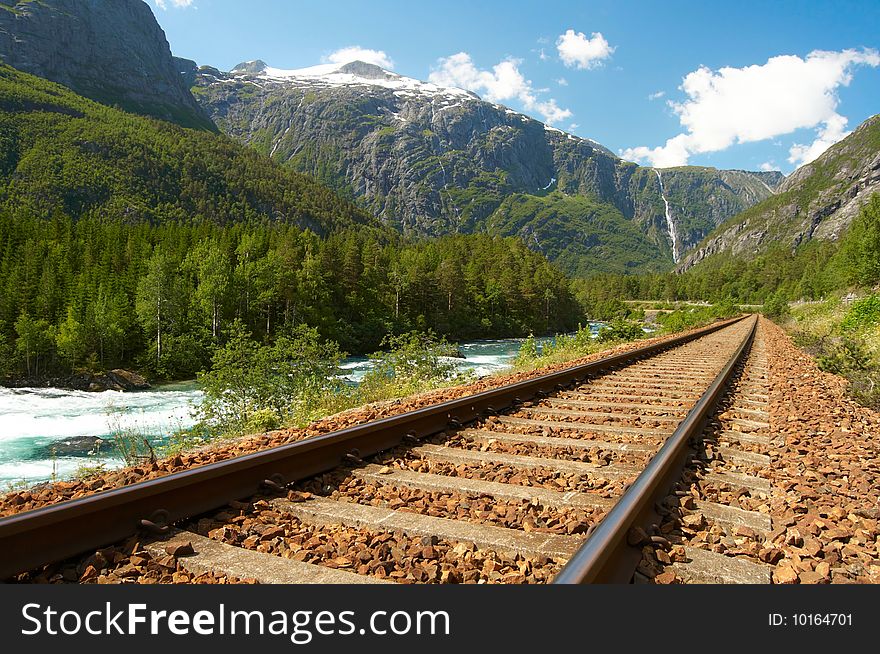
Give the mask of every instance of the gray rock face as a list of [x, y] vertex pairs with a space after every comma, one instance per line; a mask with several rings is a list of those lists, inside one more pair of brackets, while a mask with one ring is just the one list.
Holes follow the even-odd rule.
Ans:
[[[672, 264], [671, 243], [659, 182], [654, 171], [622, 160], [598, 143], [559, 131], [503, 106], [484, 101], [471, 92], [440, 87], [401, 76], [364, 61], [300, 71], [275, 71], [260, 60], [241, 64], [228, 73], [202, 66], [193, 93], [221, 130], [360, 201], [381, 218], [405, 232], [431, 236], [445, 233], [481, 231], [505, 198], [515, 194], [543, 195], [558, 189], [569, 195], [585, 195], [617, 208], [625, 219], [634, 222], [655, 244], [658, 258]], [[694, 244], [730, 216], [771, 195], [781, 175], [687, 167], [661, 171], [682, 252]], [[534, 232], [526, 226], [520, 226], [520, 236]]]
[[213, 125], [193, 97], [172, 56], [164, 34], [147, 4], [140, 0], [1, 0], [0, 5], [0, 59], [18, 69], [64, 85], [76, 92], [99, 102], [118, 106], [128, 111], [152, 116], [190, 127], [213, 129]]
[[774, 197], [763, 201], [741, 216], [737, 216], [717, 229], [682, 261], [679, 269], [683, 271], [716, 254], [730, 253], [736, 256], [749, 257], [760, 254], [773, 244], [780, 243], [793, 249], [812, 239], [837, 240], [846, 230], [871, 195], [880, 191], [880, 115], [875, 115], [864, 122], [850, 135], [830, 148], [814, 161], [799, 168], [780, 184]]

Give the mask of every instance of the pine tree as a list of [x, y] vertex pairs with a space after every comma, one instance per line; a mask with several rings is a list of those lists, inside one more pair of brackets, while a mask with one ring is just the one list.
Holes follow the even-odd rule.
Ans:
[[146, 273], [141, 279], [137, 289], [136, 310], [140, 322], [146, 332], [155, 334], [155, 350], [156, 366], [160, 368], [163, 351], [163, 333], [168, 331], [179, 314], [180, 309], [177, 284], [177, 265], [172, 256], [161, 247], [157, 247], [148, 261]]

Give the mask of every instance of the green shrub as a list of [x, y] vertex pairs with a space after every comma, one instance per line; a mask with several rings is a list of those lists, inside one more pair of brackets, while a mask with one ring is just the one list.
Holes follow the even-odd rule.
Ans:
[[613, 341], [631, 341], [643, 338], [645, 334], [641, 324], [623, 319], [615, 319], [600, 329], [598, 336], [599, 341], [605, 343]]
[[830, 346], [826, 345], [823, 352], [816, 359], [821, 370], [845, 376], [858, 371], [867, 371], [871, 366], [871, 357], [864, 345], [852, 338], [845, 337], [831, 342]]
[[787, 300], [778, 290], [767, 298], [762, 308], [762, 313], [769, 318], [775, 319], [779, 319], [783, 318], [789, 314], [789, 306]]
[[862, 209], [845, 236], [841, 250], [841, 255], [845, 264], [846, 275], [849, 282], [866, 286], [874, 284], [880, 281], [880, 194], [875, 193]]
[[852, 331], [880, 324], [880, 294], [874, 294], [854, 302], [841, 322], [840, 326], [843, 331]]
[[820, 369], [845, 377], [849, 382], [849, 392], [853, 399], [865, 406], [875, 409], [880, 408], [880, 368], [864, 344], [855, 338], [845, 337], [824, 340], [820, 352], [816, 359]]
[[239, 323], [234, 323], [228, 342], [214, 353], [212, 369], [198, 376], [206, 397], [197, 412], [201, 423], [215, 432], [230, 434], [260, 431], [286, 424], [306, 422], [322, 404], [326, 395], [341, 392], [344, 386], [337, 374], [340, 360], [343, 356], [335, 342], [320, 340], [317, 330], [301, 325], [279, 337], [270, 345], [261, 345], [253, 341], [249, 332]]
[[530, 333], [528, 337], [523, 341], [520, 347], [515, 361], [515, 365], [521, 365], [536, 360], [539, 356], [539, 354], [536, 340], [533, 334]]
[[443, 338], [438, 338], [432, 331], [424, 332], [413, 331], [398, 335], [387, 335], [382, 342], [384, 349], [372, 354], [373, 366], [363, 378], [358, 390], [364, 401], [375, 401], [391, 395], [395, 396], [409, 392], [417, 392], [440, 386], [456, 377], [457, 365], [448, 359], [458, 355], [458, 349]]

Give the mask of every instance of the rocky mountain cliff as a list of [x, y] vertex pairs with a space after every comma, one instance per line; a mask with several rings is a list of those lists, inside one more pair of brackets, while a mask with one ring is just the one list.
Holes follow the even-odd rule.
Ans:
[[446, 88], [404, 77], [365, 62], [320, 66], [293, 71], [271, 68], [261, 61], [251, 61], [226, 72], [202, 66], [195, 76], [194, 94], [220, 129], [274, 158], [311, 175], [361, 202], [378, 216], [407, 233], [429, 236], [452, 232], [488, 231], [518, 235], [574, 272], [666, 268], [725, 219], [772, 195], [782, 175], [686, 167], [657, 171], [622, 160], [596, 142], [571, 135], [461, 89]]
[[851, 134], [830, 148], [814, 161], [796, 170], [779, 186], [777, 194], [727, 221], [717, 229], [680, 263], [679, 269], [683, 271], [716, 254], [727, 252], [746, 258], [762, 252], [772, 243], [785, 243], [793, 249], [811, 239], [837, 240], [873, 193], [880, 192], [880, 115], [875, 115], [864, 122]]
[[115, 105], [126, 110], [201, 129], [215, 129], [207, 116], [193, 98], [172, 57], [168, 43], [149, 6], [140, 0], [0, 0], [0, 60], [20, 70], [61, 84], [80, 94], [104, 104]]

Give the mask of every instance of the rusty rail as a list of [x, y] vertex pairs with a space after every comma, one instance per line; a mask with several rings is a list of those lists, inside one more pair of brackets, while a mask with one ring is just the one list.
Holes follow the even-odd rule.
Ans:
[[683, 470], [687, 454], [687, 445], [691, 438], [699, 436], [725, 390], [737, 365], [748, 351], [754, 338], [758, 318], [754, 317], [752, 326], [732, 356], [697, 403], [633, 483], [554, 579], [554, 584], [629, 583], [641, 557], [640, 542], [630, 542], [629, 535], [633, 526], [648, 527], [658, 516], [655, 507], [666, 495]]
[[396, 446], [407, 437], [421, 439], [489, 414], [585, 380], [591, 376], [652, 356], [719, 330], [745, 318], [741, 316], [647, 346], [510, 385], [281, 446], [48, 506], [0, 519], [0, 579], [33, 569], [124, 539], [141, 529], [162, 530], [175, 522], [224, 506], [230, 501], [248, 497], [268, 488], [276, 488], [333, 469], [350, 456], [365, 457]]

